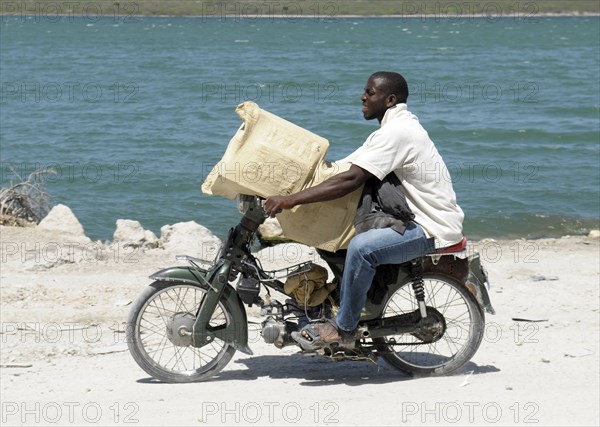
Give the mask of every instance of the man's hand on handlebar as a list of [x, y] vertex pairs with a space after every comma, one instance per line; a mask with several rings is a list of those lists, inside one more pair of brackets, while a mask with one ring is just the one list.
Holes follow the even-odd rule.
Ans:
[[276, 214], [280, 213], [285, 209], [290, 209], [294, 206], [288, 196], [270, 196], [265, 200], [263, 204], [263, 208], [265, 212], [269, 217], [274, 218]]
[[315, 186], [287, 196], [272, 196], [267, 198], [263, 205], [264, 210], [267, 215], [272, 218], [285, 209], [290, 209], [298, 205], [333, 200], [342, 197], [357, 189], [369, 179], [376, 178], [371, 173], [355, 165], [351, 165], [350, 169], [334, 176]]

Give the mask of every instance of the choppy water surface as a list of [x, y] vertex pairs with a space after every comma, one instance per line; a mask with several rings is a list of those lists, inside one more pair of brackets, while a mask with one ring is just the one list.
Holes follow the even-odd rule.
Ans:
[[34, 17], [3, 17], [0, 25], [2, 185], [39, 167], [54, 167], [59, 175], [48, 177], [48, 190], [55, 202], [70, 205], [92, 239], [111, 239], [117, 218], [136, 219], [157, 233], [162, 225], [194, 219], [222, 236], [238, 217], [233, 201], [202, 195], [199, 187], [209, 169], [219, 160], [240, 122], [234, 111], [237, 104], [250, 99], [266, 109], [330, 139], [329, 160], [349, 154], [376, 128], [376, 123], [362, 120], [359, 98], [367, 77], [376, 70], [394, 70], [406, 75], [411, 91], [408, 108], [418, 115], [449, 166], [460, 204], [466, 212], [465, 232], [471, 237], [539, 237], [578, 233], [598, 227], [600, 205], [599, 192], [600, 31], [598, 18], [555, 18], [480, 20], [373, 19], [297, 20], [274, 19], [226, 21], [188, 18], [78, 19], [47, 20]]

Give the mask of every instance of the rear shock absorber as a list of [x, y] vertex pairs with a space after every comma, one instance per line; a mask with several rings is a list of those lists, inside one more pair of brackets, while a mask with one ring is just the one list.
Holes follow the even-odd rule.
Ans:
[[423, 274], [422, 258], [412, 259], [411, 264], [410, 271], [412, 282], [412, 286], [416, 300], [417, 300], [420, 312], [422, 318], [426, 318], [427, 314], [425, 300], [424, 284], [422, 275]]

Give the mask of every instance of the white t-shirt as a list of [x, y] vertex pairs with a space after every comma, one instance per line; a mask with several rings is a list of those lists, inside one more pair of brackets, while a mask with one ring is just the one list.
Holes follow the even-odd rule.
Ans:
[[442, 158], [425, 130], [420, 124], [417, 117], [408, 111], [406, 104], [398, 104], [386, 111], [380, 127], [368, 137], [364, 144], [351, 154], [336, 163], [352, 163], [368, 171], [381, 180], [391, 171], [395, 171], [404, 186], [407, 201], [415, 216], [415, 222], [421, 225], [428, 237], [434, 237], [436, 249], [458, 243], [462, 238], [462, 223], [465, 215], [456, 202], [456, 196], [452, 186], [450, 175]]

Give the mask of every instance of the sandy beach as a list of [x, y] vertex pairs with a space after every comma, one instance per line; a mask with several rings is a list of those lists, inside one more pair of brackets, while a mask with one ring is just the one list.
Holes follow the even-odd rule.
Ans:
[[[251, 356], [237, 352], [225, 370], [207, 382], [184, 385], [157, 383], [138, 367], [127, 350], [124, 335], [124, 323], [133, 298], [150, 282], [149, 275], [160, 268], [179, 263], [172, 252], [162, 248], [134, 249], [123, 244], [92, 242], [86, 238], [34, 227], [24, 228], [1, 226], [1, 400], [3, 425], [410, 425], [599, 425], [599, 300], [600, 250], [598, 237], [568, 236], [558, 239], [471, 242], [471, 248], [480, 252], [491, 279], [490, 295], [497, 314], [487, 315], [485, 339], [475, 357], [457, 374], [445, 377], [415, 379], [402, 375], [381, 360], [375, 364], [366, 362], [334, 362], [324, 358], [299, 355], [295, 346], [278, 349], [263, 342], [258, 329], [257, 310], [248, 308]], [[302, 245], [277, 245], [258, 254], [267, 268], [305, 259], [317, 260], [314, 250]]]

